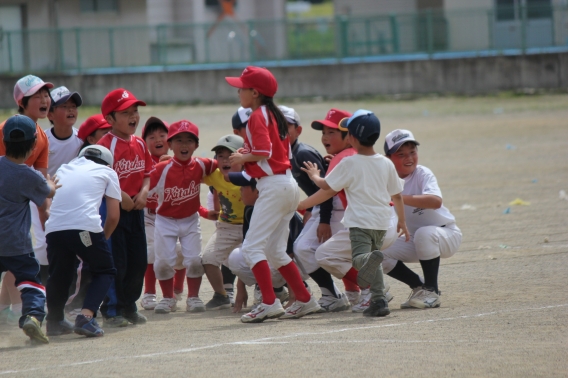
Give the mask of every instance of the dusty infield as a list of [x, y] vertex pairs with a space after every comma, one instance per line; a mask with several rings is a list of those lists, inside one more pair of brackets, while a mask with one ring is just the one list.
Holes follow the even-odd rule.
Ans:
[[[441, 308], [429, 310], [398, 310], [408, 294], [408, 288], [392, 279], [388, 280], [395, 298], [390, 304], [392, 312], [387, 318], [368, 319], [350, 312], [313, 315], [297, 321], [276, 320], [257, 325], [241, 324], [237, 315], [225, 310], [193, 315], [182, 310], [167, 316], [141, 310], [150, 318], [148, 324], [119, 330], [107, 329], [104, 338], [88, 339], [74, 335], [51, 337], [51, 345], [36, 347], [29, 346], [18, 328], [0, 328], [0, 375], [40, 377], [63, 376], [335, 376], [566, 376], [568, 345], [568, 295], [566, 289], [568, 273], [568, 200], [559, 199], [559, 191], [568, 189], [568, 95], [514, 98], [428, 99], [406, 102], [338, 102], [289, 105], [297, 109], [305, 126], [300, 139], [322, 150], [318, 133], [309, 127], [310, 121], [323, 118], [330, 107], [353, 110], [362, 107], [376, 111], [382, 122], [383, 130], [377, 146], [381, 152], [385, 134], [396, 128], [410, 128], [420, 142], [420, 162], [433, 170], [442, 189], [445, 205], [453, 212], [464, 235], [463, 245], [453, 258], [442, 261], [439, 280], [443, 292]], [[142, 124], [149, 115], [163, 116], [168, 122], [188, 118], [200, 126], [200, 146], [195, 155], [212, 157], [210, 149], [221, 136], [230, 132], [230, 118], [236, 106], [171, 108], [159, 107], [141, 109]], [[213, 222], [202, 221], [204, 244], [213, 232]], [[205, 279], [200, 295], [205, 302], [212, 296], [211, 289]], [[527, 206], [508, 204], [518, 198], [531, 203]], [[318, 295], [315, 283], [309, 283]]]

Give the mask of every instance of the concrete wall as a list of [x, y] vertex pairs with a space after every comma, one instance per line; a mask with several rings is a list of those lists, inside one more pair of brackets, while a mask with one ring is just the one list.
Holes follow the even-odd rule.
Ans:
[[[328, 98], [346, 98], [370, 95], [443, 93], [441, 94], [484, 94], [499, 91], [525, 88], [568, 89], [568, 53], [461, 59], [448, 59], [398, 62], [318, 65], [299, 67], [276, 67], [271, 69], [280, 84], [276, 98], [322, 96]], [[107, 92], [118, 87], [125, 87], [150, 104], [173, 104], [237, 102], [237, 90], [227, 85], [223, 77], [240, 75], [242, 69], [153, 73], [147, 74], [88, 75], [78, 76], [41, 76], [46, 81], [51, 81], [57, 86], [64, 85], [72, 90], [80, 92], [86, 104], [98, 106]], [[11, 90], [18, 77], [0, 77], [0, 108], [15, 108]]]

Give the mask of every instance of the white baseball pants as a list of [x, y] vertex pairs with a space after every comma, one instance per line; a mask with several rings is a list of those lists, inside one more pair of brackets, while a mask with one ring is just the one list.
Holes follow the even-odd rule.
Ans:
[[267, 260], [273, 268], [277, 269], [288, 264], [292, 261], [286, 252], [289, 229], [289, 222], [297, 208], [300, 198], [298, 186], [290, 171], [285, 175], [276, 175], [264, 177], [258, 180], [257, 187], [259, 191], [259, 197], [256, 202], [247, 234], [242, 246], [242, 252], [248, 265], [252, 268], [260, 261]]
[[[146, 238], [147, 242], [148, 260], [148, 264], [154, 264], [155, 260], [154, 238], [155, 230], [155, 222], [156, 214], [152, 214], [148, 212], [148, 209], [144, 209], [144, 217]], [[183, 261], [183, 256], [181, 253], [181, 246], [178, 241], [176, 244], [176, 253], [177, 255], [175, 269], [178, 270], [184, 268]]]
[[383, 250], [384, 258], [383, 263], [383, 270], [385, 274], [391, 271], [399, 260], [405, 263], [416, 263], [420, 260], [430, 260], [437, 257], [448, 258], [454, 255], [461, 244], [462, 238], [461, 230], [453, 223], [444, 227], [428, 226], [420, 228], [411, 236], [410, 241], [406, 242], [402, 237], [397, 239], [392, 246]]
[[194, 278], [201, 277], [204, 273], [200, 255], [201, 251], [201, 232], [200, 227], [199, 214], [196, 213], [187, 218], [177, 219], [156, 215], [155, 223], [154, 244], [155, 259], [154, 268], [157, 280], [166, 280], [172, 278], [175, 273], [177, 255], [176, 250], [176, 244], [179, 240], [181, 247], [181, 253], [183, 257], [183, 266], [187, 269], [186, 273], [187, 277]]
[[243, 238], [242, 224], [233, 224], [217, 221], [216, 224], [216, 229], [209, 240], [201, 257], [203, 265], [207, 264], [219, 267], [226, 261], [230, 253], [236, 248], [241, 246]]
[[34, 203], [30, 201], [31, 219], [32, 223], [31, 228], [32, 243], [34, 251], [35, 257], [38, 261], [40, 265], [49, 265], [47, 257], [47, 245], [46, 241], [45, 232], [41, 223], [39, 216], [39, 212], [37, 207]]

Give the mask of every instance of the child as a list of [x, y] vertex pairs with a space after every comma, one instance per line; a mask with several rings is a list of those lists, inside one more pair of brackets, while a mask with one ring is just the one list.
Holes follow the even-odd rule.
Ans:
[[[146, 236], [148, 255], [148, 263], [144, 280], [144, 292], [141, 302], [141, 306], [146, 310], [154, 310], [158, 304], [156, 297], [156, 278], [154, 270], [155, 255], [154, 248], [154, 240], [156, 209], [158, 205], [158, 197], [155, 193], [148, 196], [147, 203], [144, 213], [144, 217]], [[145, 141], [152, 158], [154, 166], [159, 163], [162, 156], [167, 155], [169, 149], [167, 139], [169, 125], [165, 122], [156, 117], [150, 117], [146, 122], [142, 132], [142, 137]], [[181, 254], [181, 248], [178, 244], [176, 247], [177, 255], [174, 280], [174, 293], [177, 300], [180, 300], [182, 295], [186, 272], [183, 266], [183, 257]]]
[[404, 212], [401, 192], [403, 186], [392, 163], [380, 154], [376, 154], [373, 147], [380, 134], [380, 122], [372, 112], [361, 109], [348, 118], [344, 118], [339, 125], [339, 130], [348, 132], [348, 142], [358, 153], [344, 159], [336, 166], [326, 178], [321, 178], [318, 169], [308, 161], [304, 169], [322, 190], [300, 203], [299, 209], [302, 209], [335, 195], [339, 190], [344, 189], [349, 203], [343, 221], [344, 225], [349, 228], [353, 259], [353, 267], [358, 270], [357, 280], [360, 287], [366, 287], [370, 285], [372, 296], [369, 308], [362, 313], [366, 316], [385, 316], [390, 314], [383, 279], [381, 264], [383, 256], [380, 250], [390, 222], [390, 199], [392, 198], [398, 217], [397, 231], [402, 231], [408, 239], [408, 233], [404, 220]]
[[[384, 255], [383, 267], [385, 273], [394, 278], [409, 285], [412, 290], [407, 301], [400, 308], [430, 308], [439, 307], [441, 303], [439, 295], [438, 282], [438, 274], [440, 258], [447, 258], [453, 256], [459, 248], [462, 238], [461, 230], [456, 225], [455, 218], [443, 204], [442, 195], [435, 176], [429, 168], [418, 164], [418, 143], [410, 131], [397, 129], [386, 135], [384, 148], [386, 156], [393, 162], [399, 176], [405, 182], [402, 194], [408, 228], [411, 234], [410, 242], [406, 243], [399, 237], [392, 246], [382, 251]], [[403, 263], [420, 262], [424, 276], [424, 281]]]
[[[306, 289], [296, 265], [286, 253], [286, 241], [288, 234], [288, 224], [295, 212], [299, 199], [298, 186], [291, 174], [290, 155], [290, 147], [288, 135], [288, 126], [283, 115], [273, 102], [273, 97], [277, 90], [277, 82], [271, 72], [264, 68], [248, 66], [239, 77], [227, 77], [226, 81], [233, 87], [237, 87], [241, 106], [252, 110], [246, 129], [245, 147], [230, 157], [231, 164], [244, 164], [245, 170], [249, 176], [258, 180], [259, 195], [251, 221], [250, 228], [243, 243], [242, 252], [253, 272], [262, 294], [263, 302], [253, 310], [241, 317], [241, 322], [254, 323], [273, 318], [298, 318], [319, 310], [320, 306]], [[285, 311], [274, 293], [268, 260], [283, 276], [296, 297], [296, 302]]]
[[30, 339], [44, 343], [50, 342], [41, 329], [41, 324], [45, 316], [45, 289], [38, 279], [39, 265], [34, 256], [31, 237], [29, 231], [31, 226], [30, 201], [45, 209], [47, 197], [53, 197], [58, 186], [56, 178], [53, 182], [47, 174], [47, 180], [39, 173], [24, 164], [33, 152], [37, 142], [37, 130], [35, 122], [31, 119], [22, 115], [16, 115], [8, 119], [4, 125], [3, 132], [3, 143], [5, 154], [0, 160], [0, 230], [0, 272], [9, 271], [15, 276], [15, 284], [20, 292], [23, 305], [22, 314], [19, 320], [19, 325]]
[[242, 228], [244, 212], [244, 205], [241, 199], [240, 188], [229, 181], [229, 172], [239, 172], [243, 169], [241, 164], [230, 164], [230, 155], [243, 147], [245, 141], [238, 135], [226, 135], [221, 138], [213, 149], [219, 166], [211, 175], [204, 178], [203, 183], [213, 187], [218, 194], [220, 209], [215, 231], [209, 240], [202, 255], [202, 263], [208, 279], [214, 291], [213, 297], [206, 305], [206, 310], [218, 310], [231, 307], [231, 303], [223, 284], [223, 277], [220, 268], [226, 261], [230, 253], [242, 243]]
[[[34, 149], [25, 163], [29, 166], [39, 171], [46, 177], [48, 165], [48, 142], [46, 134], [36, 121], [46, 118], [51, 104], [49, 89], [53, 88], [53, 84], [42, 80], [38, 76], [28, 75], [17, 81], [13, 93], [14, 100], [18, 106], [18, 113], [29, 117], [36, 123], [37, 141]], [[34, 251], [41, 259], [40, 264], [41, 280], [45, 285], [48, 272], [45, 248], [46, 248], [43, 226], [47, 218], [47, 210], [51, 201], [48, 200], [46, 209], [40, 209], [30, 202], [32, 222], [32, 238]], [[2, 281], [2, 287], [0, 291], [0, 311], [7, 311], [12, 303], [12, 309], [8, 316], [13, 315], [17, 317], [21, 316], [22, 303], [20, 296], [14, 285], [14, 276], [8, 271]], [[0, 143], [0, 156], [5, 155], [6, 151], [4, 145]], [[4, 124], [0, 123], [0, 133]]]
[[[49, 219], [46, 223], [47, 248], [50, 272], [47, 285], [47, 303], [48, 311], [46, 327], [49, 335], [64, 335], [72, 332], [89, 337], [103, 336], [104, 332], [95, 320], [96, 313], [110, 287], [116, 272], [107, 242], [119, 221], [121, 192], [117, 174], [112, 170], [113, 160], [111, 152], [103, 146], [93, 145], [81, 150], [78, 157], [68, 164], [64, 164], [58, 169], [57, 174], [62, 187], [54, 198]], [[80, 314], [76, 317], [74, 325], [64, 319], [64, 308], [67, 297], [66, 291], [71, 283], [75, 266], [75, 255], [88, 265], [92, 278], [86, 293]], [[106, 199], [107, 214], [103, 230], [99, 209], [104, 195]]]
[[154, 271], [162, 289], [163, 298], [155, 308], [155, 312], [166, 314], [177, 310], [176, 300], [173, 291], [176, 257], [176, 242], [180, 241], [184, 265], [187, 270], [188, 296], [185, 309], [189, 312], [205, 312], [205, 307], [198, 295], [204, 271], [201, 262], [201, 234], [198, 210], [200, 206], [199, 196], [201, 179], [217, 170], [217, 161], [209, 159], [191, 157], [199, 144], [198, 127], [185, 119], [171, 124], [168, 133], [168, 145], [175, 155], [172, 159], [158, 163], [151, 172], [151, 180], [150, 187], [158, 196], [158, 206], [156, 212], [154, 241], [155, 255]]
[[[334, 207], [334, 201], [332, 197], [318, 206], [307, 209], [304, 218], [304, 227], [302, 232], [294, 242], [294, 255], [301, 270], [308, 274], [317, 283], [323, 295], [318, 302], [322, 312], [336, 312], [348, 310], [350, 306], [348, 298], [336, 287], [330, 274], [318, 265], [315, 256], [316, 248], [331, 237], [335, 233], [344, 228], [341, 222], [343, 215], [343, 207]], [[291, 159], [292, 173], [299, 186], [308, 197], [313, 194], [319, 189], [301, 168], [304, 162], [308, 161], [316, 165], [322, 174], [325, 174], [327, 165], [317, 150], [310, 146], [298, 141], [298, 137], [303, 133], [299, 115], [294, 109], [284, 106], [279, 106], [285, 117], [287, 122], [293, 158]]]
[[136, 303], [142, 292], [144, 277], [147, 265], [147, 252], [143, 210], [146, 205], [149, 183], [149, 175], [153, 163], [149, 152], [143, 140], [134, 135], [139, 122], [138, 106], [146, 106], [145, 102], [138, 100], [130, 91], [120, 88], [109, 92], [101, 104], [102, 114], [113, 129], [99, 140], [98, 144], [108, 148], [113, 155], [114, 163], [113, 168], [117, 173], [122, 191], [132, 198], [134, 202], [134, 209], [130, 211], [121, 209], [119, 223], [112, 235], [112, 251], [115, 267], [117, 271], [115, 279], [116, 298], [117, 302], [116, 311], [109, 312], [108, 304], [111, 299], [108, 295], [101, 308], [105, 325], [125, 326], [125, 320], [133, 324], [141, 324], [146, 323], [147, 319], [137, 311]]
[[111, 131], [111, 125], [106, 121], [105, 117], [101, 114], [96, 114], [91, 116], [84, 121], [79, 128], [77, 136], [83, 141], [83, 144], [81, 150], [85, 147], [96, 144], [107, 133]]

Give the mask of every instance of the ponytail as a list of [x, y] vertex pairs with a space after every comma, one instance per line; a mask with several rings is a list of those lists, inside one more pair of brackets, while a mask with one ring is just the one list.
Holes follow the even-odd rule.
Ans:
[[285, 117], [281, 111], [274, 103], [272, 97], [268, 97], [264, 95], [260, 94], [261, 101], [262, 105], [265, 105], [269, 111], [274, 117], [276, 121], [280, 138], [283, 141], [288, 135], [288, 124]]

